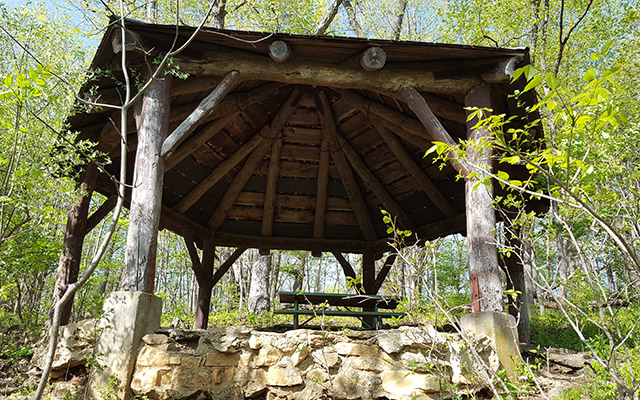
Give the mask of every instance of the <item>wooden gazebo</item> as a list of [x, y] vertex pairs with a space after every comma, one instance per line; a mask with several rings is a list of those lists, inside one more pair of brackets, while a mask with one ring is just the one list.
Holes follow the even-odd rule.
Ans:
[[[189, 74], [186, 79], [164, 74], [151, 85], [129, 119], [128, 183], [133, 184], [126, 197], [131, 222], [123, 287], [127, 290], [147, 290], [155, 259], [155, 237], [159, 225], [186, 237], [191, 249], [197, 278], [205, 295], [244, 248], [309, 250], [315, 253], [332, 252], [341, 260], [344, 252], [363, 253], [363, 286], [366, 293], [375, 294], [389, 270], [391, 262], [376, 276], [374, 261], [390, 250], [387, 226], [382, 220], [381, 208], [393, 215], [398, 228], [412, 230], [415, 239], [426, 240], [454, 233], [466, 234], [469, 239], [469, 267], [476, 310], [500, 310], [503, 294], [494, 292], [500, 283], [494, 231], [496, 214], [491, 204], [494, 188], [471, 189], [484, 173], [481, 165], [499, 167], [495, 157], [470, 149], [465, 159], [454, 159], [444, 166], [423, 155], [433, 141], [455, 144], [462, 140], [487, 138], [493, 134], [485, 129], [472, 129], [474, 121], [468, 122], [465, 107], [488, 107], [497, 113], [520, 116], [510, 126], [524, 126], [529, 120], [522, 104], [534, 102], [528, 94], [518, 99], [508, 96], [525, 85], [522, 80], [510, 83], [513, 70], [528, 63], [528, 50], [439, 44], [202, 29], [185, 50], [171, 60], [172, 75]], [[124, 47], [130, 67], [144, 77], [153, 69], [152, 60], [186, 41], [195, 28], [158, 25], [127, 21], [127, 42], [123, 47], [120, 28], [115, 23], [107, 30], [91, 67], [105, 71], [85, 84], [79, 95], [104, 103], [119, 104], [123, 95], [120, 70], [121, 52]], [[84, 109], [69, 120], [71, 130], [80, 131], [79, 138], [93, 140], [114, 161], [105, 167], [114, 177], [119, 175], [119, 138], [117, 110], [93, 107]], [[113, 200], [117, 188], [107, 174], [86, 173], [84, 183]], [[213, 271], [212, 254], [216, 246], [236, 246], [240, 250], [217, 271]], [[89, 219], [90, 227], [115, 202], [111, 199]], [[526, 170], [511, 166], [510, 175], [526, 179]], [[204, 248], [204, 260], [198, 260], [193, 243]], [[355, 276], [353, 268], [343, 261], [346, 275]], [[534, 131], [531, 139], [541, 136]]]

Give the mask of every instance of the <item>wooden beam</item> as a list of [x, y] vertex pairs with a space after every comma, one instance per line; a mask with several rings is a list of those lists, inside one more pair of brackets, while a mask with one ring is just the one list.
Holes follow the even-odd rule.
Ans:
[[186, 247], [191, 261], [193, 271], [197, 281], [199, 284], [205, 280], [203, 265], [198, 254], [195, 246], [194, 241], [189, 230], [188, 229], [184, 229], [182, 234], [184, 241]]
[[214, 284], [214, 272], [213, 274], [216, 248], [215, 243], [210, 237], [210, 240], [205, 240], [202, 253], [202, 261], [200, 265], [201, 273], [201, 279], [198, 280], [198, 290], [197, 305], [194, 320], [193, 329], [207, 329], [210, 310], [212, 291]]
[[273, 223], [277, 190], [277, 185], [280, 169], [280, 155], [282, 148], [282, 139], [280, 138], [273, 141], [270, 157], [266, 190], [263, 211], [261, 234], [264, 236], [271, 236], [273, 231]]
[[329, 147], [327, 139], [323, 136], [321, 142], [317, 183], [316, 200], [314, 217], [313, 238], [322, 238], [324, 235], [324, 231], [326, 215], [327, 199], [328, 172], [329, 168]]
[[482, 83], [480, 76], [468, 76], [443, 79], [435, 79], [433, 72], [421, 68], [409, 69], [398, 66], [388, 66], [372, 74], [360, 68], [321, 62], [314, 62], [290, 59], [285, 63], [276, 63], [268, 56], [245, 51], [226, 48], [212, 49], [212, 45], [207, 45], [206, 55], [197, 59], [182, 55], [173, 58], [182, 71], [195, 75], [222, 75], [231, 70], [238, 70], [245, 80], [263, 80], [295, 84], [325, 86], [335, 88], [344, 88], [397, 91], [406, 86], [413, 86], [421, 91], [444, 94], [464, 94], [472, 87]]
[[217, 283], [237, 260], [249, 247], [238, 247], [232, 254], [215, 272], [213, 276], [213, 287]]
[[232, 90], [239, 80], [240, 77], [238, 71], [231, 71], [225, 76], [219, 84], [208, 96], [204, 98], [196, 108], [163, 142], [161, 154], [163, 158], [169, 157], [186, 138], [197, 128], [202, 124], [204, 118], [212, 113], [215, 108], [220, 105], [225, 96]]
[[373, 291], [377, 294], [382, 286], [387, 276], [397, 257], [397, 253], [393, 253], [388, 255], [384, 262], [383, 266], [379, 272], [377, 276], [373, 285]]
[[[399, 91], [404, 97], [409, 106], [418, 117], [433, 139], [435, 141], [446, 143], [449, 147], [454, 147], [458, 145], [445, 129], [431, 110], [425, 99], [420, 94], [416, 88], [412, 87], [405, 87]], [[469, 167], [465, 161], [458, 158], [454, 152], [447, 152], [452, 166], [466, 177], [470, 172]]]
[[375, 287], [374, 285], [376, 276], [375, 275], [375, 259], [374, 252], [370, 249], [363, 253], [362, 260], [362, 275], [363, 287], [366, 294], [371, 295], [376, 295]]
[[214, 170], [204, 179], [190, 192], [182, 198], [182, 200], [173, 208], [180, 213], [184, 213], [194, 204], [211, 188], [243, 160], [249, 154], [264, 142], [268, 127], [263, 127], [260, 131], [253, 136], [250, 140], [246, 142], [239, 148], [228, 158], [216, 166]]
[[399, 140], [385, 127], [379, 123], [375, 125], [377, 131], [399, 161], [438, 209], [447, 217], [452, 217], [458, 214], [457, 211], [442, 194], [436, 186], [418, 165], [414, 161], [404, 148]]
[[288, 60], [291, 56], [291, 51], [288, 45], [284, 41], [278, 40], [274, 40], [269, 46], [269, 54], [272, 60], [276, 62], [284, 62]]
[[217, 207], [207, 223], [207, 227], [212, 230], [217, 230], [226, 218], [229, 210], [233, 205], [242, 189], [253, 174], [257, 166], [262, 162], [262, 158], [270, 146], [271, 141], [267, 139], [260, 144], [249, 156], [240, 170], [235, 176]]
[[[258, 244], [269, 248], [287, 250], [313, 250], [330, 252], [335, 251], [353, 253], [362, 253], [366, 246], [366, 242], [361, 240], [331, 239], [321, 239], [271, 236], [272, 237], [265, 237], [258, 235], [239, 234], [233, 233], [215, 232], [215, 241], [217, 246], [239, 246], [254, 247]], [[182, 234], [184, 228], [188, 228], [190, 232], [204, 242], [209, 238], [210, 232], [207, 228], [203, 226], [184, 215], [177, 212], [163, 205], [162, 212], [163, 226], [178, 234]]]
[[85, 235], [95, 228], [111, 211], [115, 206], [117, 202], [117, 195], [111, 195], [105, 200], [95, 212], [91, 214], [87, 220], [86, 225]]
[[165, 75], [161, 78], [153, 80], [136, 108], [139, 141], [136, 153], [133, 185], [129, 217], [129, 226], [121, 286], [121, 290], [132, 291], [145, 291], [149, 286], [149, 273], [155, 263], [159, 222], [162, 203], [162, 192], [164, 172], [163, 160], [160, 156], [162, 142], [168, 133], [168, 122], [170, 111], [170, 76]]
[[391, 108], [385, 105], [360, 95], [348, 90], [336, 90], [340, 97], [352, 106], [368, 117], [372, 115], [378, 116], [388, 122], [399, 128], [398, 134], [402, 134], [404, 139], [422, 149], [426, 150], [430, 145], [430, 138], [423, 125], [418, 120]]
[[171, 170], [173, 168], [220, 132], [223, 128], [237, 116], [238, 116], [239, 112], [235, 112], [222, 116], [209, 125], [179, 147], [165, 159], [165, 171]]
[[[322, 238], [324, 235], [324, 231], [326, 220], [327, 198], [328, 173], [329, 167], [329, 151], [327, 139], [323, 137], [321, 142], [317, 180], [316, 201], [315, 205], [313, 235], [314, 238]], [[315, 250], [317, 251], [312, 251], [312, 256], [317, 257], [321, 257], [323, 252]]]
[[[493, 200], [493, 185], [489, 178], [486, 184], [477, 184], [486, 178], [492, 167], [492, 150], [481, 143], [492, 139], [492, 133], [487, 127], [473, 128], [477, 122], [475, 118], [467, 123], [468, 138], [469, 142], [466, 149], [466, 157], [471, 171], [475, 173], [466, 179], [465, 186], [467, 238], [467, 250], [469, 276], [478, 278], [480, 311], [491, 311], [504, 312], [503, 288], [501, 281], [501, 271], [498, 264], [497, 239], [495, 232], [496, 222], [495, 211], [492, 204]], [[484, 86], [472, 89], [465, 98], [465, 102], [468, 107], [492, 108], [491, 93], [491, 87]]]
[[351, 203], [355, 215], [364, 238], [368, 241], [377, 240], [377, 235], [372, 220], [361, 192], [356, 180], [343, 152], [340, 150], [339, 145], [336, 140], [337, 134], [337, 129], [334, 118], [328, 98], [324, 92], [320, 92], [316, 99], [317, 106], [320, 112], [321, 122], [323, 134], [327, 139], [329, 143], [329, 149], [337, 169], [341, 177], [343, 185]]
[[[357, 276], [355, 271], [351, 265], [342, 254], [341, 252], [335, 251], [332, 253], [341, 266], [345, 275], [345, 277], [350, 278], [355, 281]], [[362, 288], [362, 283], [355, 283], [354, 288], [357, 293], [363, 293]]]
[[[445, 99], [439, 96], [428, 93], [422, 93], [423, 96], [428, 103], [431, 109], [437, 116], [462, 124], [466, 124], [466, 114], [464, 109], [464, 105], [450, 100]], [[397, 92], [391, 93], [382, 93], [378, 92], [378, 94], [387, 95], [397, 100], [405, 101], [404, 96]]]
[[413, 222], [404, 211], [391, 196], [373, 173], [369, 169], [365, 163], [348, 141], [336, 131], [336, 135], [335, 140], [346, 156], [354, 170], [360, 177], [364, 183], [374, 194], [383, 207], [395, 217], [403, 228], [408, 229], [415, 227]]
[[194, 204], [212, 187], [230, 171], [243, 160], [246, 156], [264, 142], [265, 138], [270, 138], [277, 134], [282, 128], [289, 117], [295, 110], [299, 93], [298, 89], [293, 89], [283, 105], [273, 119], [270, 124], [264, 125], [262, 129], [247, 142], [238, 149], [226, 160], [221, 163], [202, 181], [178, 203], [174, 209], [180, 213], [184, 213]]

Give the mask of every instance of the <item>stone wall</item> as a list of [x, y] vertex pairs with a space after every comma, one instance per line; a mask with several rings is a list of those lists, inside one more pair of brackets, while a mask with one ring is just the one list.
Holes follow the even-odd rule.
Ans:
[[440, 333], [431, 327], [409, 328], [381, 331], [355, 331], [325, 332], [309, 330], [295, 330], [284, 333], [259, 332], [236, 327], [206, 331], [169, 331], [165, 334], [151, 334], [142, 338], [145, 344], [138, 357], [132, 383], [133, 393], [153, 399], [181, 399], [194, 398], [237, 399], [254, 398], [304, 400], [329, 398], [338, 399], [438, 399], [451, 392], [475, 392], [486, 387], [475, 376], [482, 376], [481, 370], [487, 365], [495, 371], [498, 367], [498, 359], [487, 338], [476, 339], [471, 343], [479, 360], [457, 334]]
[[[474, 393], [487, 387], [476, 376], [483, 376], [486, 366], [496, 371], [500, 363], [488, 337], [479, 337], [467, 345], [458, 334], [437, 332], [432, 326], [376, 331], [347, 330], [335, 332], [296, 330], [280, 333], [256, 331], [241, 327], [231, 327], [205, 331], [167, 330], [143, 336], [143, 345], [137, 357], [131, 388], [134, 394], [152, 399], [240, 399], [253, 398], [274, 400], [349, 399], [440, 399], [451, 393]], [[95, 321], [85, 321], [64, 327], [52, 376], [61, 377], [70, 366], [81, 365], [92, 351]], [[76, 398], [90, 398], [90, 392], [80, 390]], [[43, 357], [37, 352], [34, 362]]]

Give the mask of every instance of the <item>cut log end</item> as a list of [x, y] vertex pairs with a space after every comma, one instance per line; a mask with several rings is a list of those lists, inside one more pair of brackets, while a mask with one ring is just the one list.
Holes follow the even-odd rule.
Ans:
[[311, 253], [313, 257], [318, 258], [322, 257], [322, 251], [320, 250], [312, 250], [312, 252]]
[[262, 256], [266, 256], [270, 255], [270, 249], [268, 248], [260, 248], [259, 250], [259, 254]]
[[386, 61], [386, 54], [384, 50], [379, 47], [374, 46], [367, 49], [362, 55], [360, 59], [360, 64], [363, 69], [367, 71], [376, 71], [381, 69], [385, 65]]
[[290, 58], [291, 54], [291, 50], [285, 42], [280, 40], [276, 40], [271, 43], [269, 47], [269, 54], [272, 59], [277, 62], [285, 62]]

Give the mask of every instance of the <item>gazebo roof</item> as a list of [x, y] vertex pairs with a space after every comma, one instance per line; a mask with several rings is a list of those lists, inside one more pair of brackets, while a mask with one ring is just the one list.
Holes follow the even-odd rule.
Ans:
[[[161, 225], [182, 234], [186, 228], [197, 239], [215, 238], [217, 245], [324, 251], [363, 252], [368, 248], [379, 254], [388, 249], [388, 233], [380, 209], [388, 210], [402, 229], [411, 229], [422, 240], [465, 231], [465, 184], [451, 164], [442, 165], [423, 155], [436, 136], [419, 119], [401, 89], [415, 87], [437, 117], [436, 128], [444, 130], [454, 141], [467, 138], [465, 95], [474, 86], [491, 84], [493, 112], [521, 116], [511, 124], [523, 127], [528, 118], [520, 102], [533, 103], [532, 93], [518, 100], [508, 96], [524, 82], [510, 83], [510, 70], [528, 63], [528, 50], [440, 44], [231, 31], [204, 28], [182, 53], [174, 57], [171, 64], [190, 76], [185, 79], [172, 78], [169, 132], [187, 132], [164, 149], [165, 168]], [[91, 67], [103, 71], [82, 87], [80, 95], [115, 105], [123, 95], [120, 79], [119, 27], [114, 25], [107, 30]], [[127, 29], [137, 48], [126, 53], [130, 64], [144, 69], [161, 52], [168, 50], [172, 43], [182, 44], [196, 28], [127, 21]], [[80, 131], [80, 137], [97, 141], [99, 149], [117, 159], [119, 140], [113, 121], [119, 121], [113, 109], [86, 109], [69, 119], [70, 129]], [[186, 131], [184, 120], [226, 79], [232, 86], [220, 104]], [[132, 176], [136, 144], [136, 129], [132, 109], [129, 127], [129, 180]], [[270, 58], [270, 45], [277, 41], [284, 42], [291, 55], [284, 63]], [[101, 173], [96, 190], [110, 197], [118, 190], [109, 177]], [[373, 68], [361, 59], [373, 47]], [[105, 168], [117, 177], [119, 163], [113, 162]], [[524, 176], [527, 171], [512, 166], [511, 176]], [[237, 77], [227, 74], [237, 70]]]

